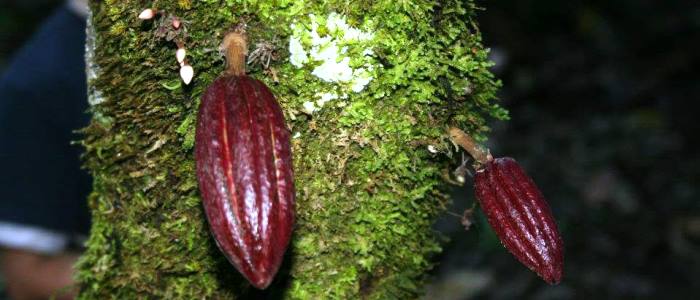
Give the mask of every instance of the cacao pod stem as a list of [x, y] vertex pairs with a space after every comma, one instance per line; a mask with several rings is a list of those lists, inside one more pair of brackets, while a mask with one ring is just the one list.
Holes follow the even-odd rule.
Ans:
[[493, 158], [490, 153], [489, 150], [483, 147], [479, 144], [470, 136], [460, 129], [455, 127], [450, 127], [448, 131], [451, 140], [456, 144], [460, 146], [468, 152], [476, 161], [478, 165], [482, 165]]
[[245, 59], [248, 52], [247, 43], [247, 35], [243, 26], [239, 26], [239, 27], [228, 33], [225, 36], [221, 46], [224, 52], [226, 58], [227, 68], [225, 72], [226, 75], [245, 75]]

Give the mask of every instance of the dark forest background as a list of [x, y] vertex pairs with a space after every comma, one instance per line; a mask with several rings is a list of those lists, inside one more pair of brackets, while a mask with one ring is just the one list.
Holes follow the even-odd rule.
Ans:
[[[700, 124], [695, 107], [700, 90], [700, 5], [694, 1], [659, 1], [645, 0], [601, 1], [503, 0], [478, 3], [486, 9], [478, 17], [485, 44], [491, 47], [495, 73], [502, 79], [501, 104], [510, 110], [511, 120], [506, 122], [493, 121], [489, 146], [496, 156], [513, 156], [527, 169], [548, 199], [564, 236], [565, 248], [565, 278], [559, 286], [548, 286], [512, 258], [500, 244], [478, 209], [474, 218], [475, 224], [466, 232], [459, 218], [448, 213], [435, 226], [446, 238], [443, 254], [439, 257], [426, 299], [692, 299], [700, 293], [700, 206], [698, 184], [700, 180], [700, 151], [696, 137]], [[39, 24], [60, 1], [0, 1], [0, 70]], [[456, 190], [451, 212], [458, 215], [475, 202], [470, 181]]]
[[[446, 216], [436, 226], [451, 238], [435, 272], [437, 278], [429, 296], [433, 299], [695, 299], [700, 293], [700, 197], [700, 157], [697, 137], [700, 127], [696, 106], [700, 93], [700, 3], [693, 1], [593, 1], [512, 0], [479, 2], [486, 9], [478, 16], [485, 44], [491, 47], [496, 73], [503, 83], [500, 96], [504, 107], [510, 110], [511, 121], [494, 123], [489, 147], [498, 156], [513, 156], [525, 167], [538, 184], [549, 201], [564, 237], [565, 249], [565, 275], [561, 285], [550, 287], [516, 262], [500, 245], [481, 213], [476, 214], [476, 225], [465, 232], [456, 217]], [[452, 211], [459, 214], [474, 202], [471, 183], [467, 184], [455, 198]]]

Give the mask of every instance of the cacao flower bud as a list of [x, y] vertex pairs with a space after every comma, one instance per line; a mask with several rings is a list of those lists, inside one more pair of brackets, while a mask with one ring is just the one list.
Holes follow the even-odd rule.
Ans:
[[478, 170], [475, 176], [475, 188], [476, 196], [482, 209], [486, 215], [489, 223], [496, 233], [502, 243], [520, 262], [543, 278], [547, 283], [554, 284], [559, 283], [562, 277], [563, 261], [563, 243], [548, 204], [532, 179], [528, 176], [514, 159], [506, 157], [488, 160], [482, 168]]
[[147, 20], [151, 19], [155, 16], [156, 12], [154, 9], [148, 8], [146, 9], [145, 9], [139, 13], [138, 18], [142, 20]]
[[184, 64], [184, 62], [186, 55], [186, 51], [184, 47], [179, 47], [176, 51], [176, 59], [179, 64]]
[[[200, 191], [211, 231], [219, 248], [240, 273], [255, 287], [263, 289], [269, 285], [281, 264], [292, 234], [295, 216], [294, 207], [295, 203], [290, 136], [282, 111], [270, 90], [263, 83], [244, 74], [244, 67], [236, 66], [237, 72], [228, 72], [217, 79], [209, 86], [203, 95], [198, 115], [195, 142], [195, 159]], [[238, 54], [245, 53], [237, 50]]]
[[180, 69], [180, 76], [186, 86], [190, 83], [193, 77], [194, 73], [193, 67], [183, 62], [183, 63]]

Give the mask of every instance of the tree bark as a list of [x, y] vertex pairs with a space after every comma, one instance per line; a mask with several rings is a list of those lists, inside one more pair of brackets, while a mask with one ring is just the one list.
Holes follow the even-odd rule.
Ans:
[[[350, 298], [381, 299], [406, 299], [418, 297], [440, 246], [430, 225], [447, 204], [445, 176], [460, 163], [446, 132], [449, 125], [460, 127], [481, 140], [486, 130], [485, 117], [506, 118], [506, 112], [492, 102], [499, 84], [488, 70], [490, 65], [474, 20], [475, 7], [472, 1], [188, 1], [153, 1], [160, 14], [150, 20], [138, 20], [144, 2], [131, 0], [91, 1], [87, 58], [92, 121], [84, 131], [85, 165], [94, 177], [94, 188], [89, 198], [93, 222], [87, 250], [78, 264], [81, 299], [234, 299], [263, 293], [291, 299]], [[197, 188], [192, 150], [199, 98], [205, 88], [225, 69], [225, 63], [217, 49], [226, 30], [243, 21], [247, 23], [252, 53], [264, 41], [276, 48], [267, 67], [252, 63], [247, 73], [269, 85], [283, 108], [292, 133], [298, 221], [285, 261], [273, 284], [264, 292], [253, 290], [220, 253], [210, 235]], [[186, 86], [179, 78], [175, 40], [187, 48], [187, 62], [196, 70], [193, 82]], [[183, 27], [171, 34], [173, 15], [182, 21]]]

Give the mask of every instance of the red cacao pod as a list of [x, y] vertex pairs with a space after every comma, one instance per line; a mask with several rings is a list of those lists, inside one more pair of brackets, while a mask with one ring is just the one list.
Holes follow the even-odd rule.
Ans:
[[295, 216], [294, 209], [295, 199], [290, 141], [290, 135], [285, 123], [282, 111], [272, 93], [263, 83], [244, 74], [235, 75], [227, 74], [216, 79], [208, 88], [202, 98], [197, 121], [195, 147], [196, 168], [200, 191], [211, 230], [219, 248], [233, 265], [257, 288], [264, 289], [269, 285], [279, 268], [291, 237]]
[[562, 277], [563, 261], [563, 243], [550, 209], [542, 194], [533, 181], [513, 158], [506, 157], [488, 160], [475, 176], [475, 188], [476, 196], [490, 224], [503, 244], [520, 262], [543, 278], [547, 283], [554, 284], [559, 283]]

